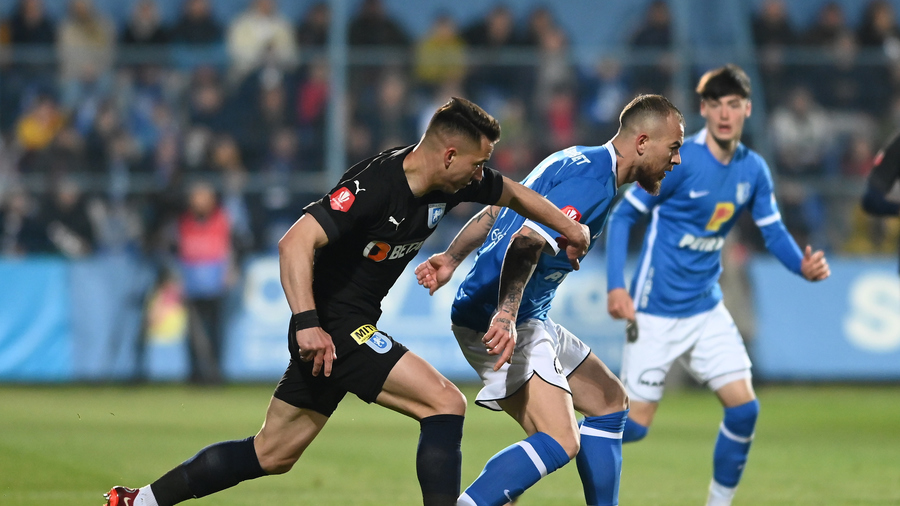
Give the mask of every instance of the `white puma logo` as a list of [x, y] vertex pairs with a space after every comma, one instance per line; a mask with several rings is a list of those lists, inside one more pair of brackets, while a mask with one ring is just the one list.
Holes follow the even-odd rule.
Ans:
[[356, 189], [353, 194], [357, 194], [362, 191], [366, 191], [365, 189], [361, 188], [358, 180], [354, 180], [355, 186], [356, 184]]
[[405, 221], [405, 218], [401, 219], [399, 222], [392, 216], [390, 216], [388, 222], [395, 225], [395, 229], [398, 229], [400, 224], [404, 221]]
[[509, 491], [510, 493], [509, 489], [504, 489], [504, 494], [510, 503], [512, 503], [514, 499], [510, 496]]

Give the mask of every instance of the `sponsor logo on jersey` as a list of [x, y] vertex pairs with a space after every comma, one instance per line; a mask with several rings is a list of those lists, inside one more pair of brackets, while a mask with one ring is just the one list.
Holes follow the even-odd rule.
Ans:
[[379, 241], [370, 241], [363, 251], [363, 256], [376, 262], [380, 262], [386, 259], [393, 260], [404, 257], [412, 253], [415, 253], [421, 249], [425, 241], [421, 241], [397, 245], [391, 245], [385, 242]]
[[689, 193], [689, 197], [690, 199], [694, 199], [702, 197], [707, 195], [711, 192], [704, 190], [705, 191], [700, 191], [690, 190]]
[[748, 201], [750, 194], [751, 186], [749, 182], [742, 182], [737, 184], [736, 191], [736, 201], [738, 205], [742, 205]]
[[661, 369], [651, 369], [643, 372], [638, 379], [638, 383], [643, 386], [656, 387], [663, 387], [665, 384], [666, 372]]
[[429, 229], [433, 229], [440, 221], [444, 215], [446, 206], [446, 203], [440, 203], [436, 204], [429, 204], [427, 214], [427, 225]]
[[577, 222], [579, 222], [582, 215], [574, 206], [568, 205], [560, 210], [567, 216]]
[[355, 196], [353, 192], [346, 187], [342, 187], [333, 193], [330, 200], [330, 205], [333, 210], [344, 212], [347, 212], [355, 201]]
[[375, 331], [365, 343], [376, 352], [380, 354], [383, 354], [389, 351], [392, 347], [393, 342], [387, 335], [380, 331]]
[[710, 219], [705, 228], [708, 231], [717, 232], [727, 221], [733, 217], [735, 208], [734, 204], [731, 202], [718, 202]]
[[686, 233], [679, 242], [678, 247], [681, 248], [686, 248], [695, 251], [703, 251], [708, 252], [721, 250], [724, 245], [725, 238], [720, 236], [704, 237], [697, 237], [691, 234]]
[[374, 325], [370, 324], [365, 324], [353, 331], [350, 335], [359, 345], [363, 344], [371, 338], [378, 330]]

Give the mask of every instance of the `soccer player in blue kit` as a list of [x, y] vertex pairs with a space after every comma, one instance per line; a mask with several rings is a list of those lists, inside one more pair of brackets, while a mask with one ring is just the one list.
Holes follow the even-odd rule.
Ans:
[[[750, 81], [744, 71], [732, 64], [704, 73], [699, 82], [700, 110], [707, 126], [684, 142], [681, 168], [664, 181], [657, 196], [635, 187], [627, 191], [610, 216], [607, 240], [608, 280], [608, 309], [611, 316], [636, 324], [636, 331], [628, 337], [624, 350], [621, 377], [631, 402], [623, 442], [638, 441], [646, 435], [662, 396], [666, 376], [674, 361], [682, 357], [689, 371], [716, 393], [725, 410], [714, 452], [714, 471], [707, 502], [708, 506], [730, 505], [747, 459], [760, 406], [751, 383], [750, 362], [743, 341], [723, 301], [718, 279], [721, 269], [721, 250], [726, 236], [743, 210], [749, 209], [765, 240], [766, 247], [791, 271], [811, 281], [821, 281], [831, 274], [823, 252], [807, 247], [803, 253], [784, 227], [774, 198], [771, 174], [763, 158], [740, 142], [745, 119], [751, 115]], [[651, 215], [631, 292], [626, 291], [623, 272], [630, 229], [640, 216]]]
[[[458, 506], [504, 505], [543, 477], [576, 458], [588, 506], [617, 505], [621, 460], [621, 440], [628, 407], [624, 388], [617, 378], [582, 341], [547, 316], [558, 286], [573, 269], [559, 249], [554, 231], [512, 212], [488, 205], [463, 228], [445, 252], [434, 255], [416, 269], [418, 281], [432, 293], [449, 280], [454, 270], [471, 251], [480, 246], [474, 265], [460, 287], [451, 312], [454, 333], [465, 356], [485, 384], [475, 402], [489, 409], [505, 411], [523, 427], [529, 437], [495, 454], [472, 485], [459, 497]], [[620, 130], [613, 139], [602, 146], [575, 146], [553, 154], [540, 163], [522, 183], [544, 196], [576, 221], [588, 226], [594, 240], [601, 232], [619, 185], [636, 181], [654, 194], [667, 172], [680, 163], [679, 152], [684, 136], [684, 116], [665, 98], [658, 95], [639, 95], [620, 114]], [[587, 416], [578, 428], [575, 409]]]

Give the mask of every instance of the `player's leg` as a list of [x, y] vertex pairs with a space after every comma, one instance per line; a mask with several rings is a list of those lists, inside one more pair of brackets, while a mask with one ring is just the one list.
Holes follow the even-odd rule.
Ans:
[[118, 486], [109, 493], [108, 502], [109, 506], [170, 506], [192, 498], [200, 498], [231, 487], [241, 482], [271, 474], [281, 474], [289, 470], [327, 422], [328, 417], [307, 409], [299, 409], [273, 396], [270, 402], [263, 427], [256, 436], [241, 440], [221, 442], [208, 446], [146, 487], [133, 491]]
[[663, 395], [666, 376], [675, 360], [691, 348], [697, 338], [696, 323], [690, 318], [685, 319], [663, 317], [636, 312], [637, 337], [633, 342], [626, 342], [623, 351], [622, 369], [620, 375], [629, 399], [630, 407], [623, 435], [623, 444], [642, 440], [647, 434], [654, 418], [660, 401]]
[[707, 314], [703, 334], [690, 354], [690, 370], [701, 379], [707, 382], [710, 389], [716, 392], [724, 408], [724, 416], [720, 425], [714, 452], [713, 464], [714, 470], [708, 497], [708, 505], [726, 506], [731, 504], [748, 458], [759, 410], [759, 406], [751, 382], [750, 361], [741, 337], [727, 309], [721, 303]]
[[420, 435], [416, 460], [417, 473], [426, 506], [453, 506], [459, 494], [461, 475], [461, 443], [466, 400], [460, 390], [423, 359], [408, 351], [399, 360], [389, 373], [375, 401], [379, 404], [417, 419], [420, 423]]
[[624, 387], [618, 379], [595, 354], [590, 353], [568, 378], [569, 384], [572, 390], [574, 407], [586, 416], [580, 426], [581, 446], [576, 458], [577, 467], [583, 484], [586, 502], [590, 506], [613, 506], [618, 504], [618, 493], [622, 462], [622, 438], [628, 412], [628, 400]]
[[536, 373], [523, 387], [510, 397], [496, 402], [524, 428], [529, 437], [500, 451], [488, 461], [480, 475], [465, 491], [459, 500], [459, 505], [470, 506], [500, 506], [512, 501], [545, 476], [566, 464], [577, 454], [579, 447], [579, 436], [571, 396], [568, 392], [544, 380]]

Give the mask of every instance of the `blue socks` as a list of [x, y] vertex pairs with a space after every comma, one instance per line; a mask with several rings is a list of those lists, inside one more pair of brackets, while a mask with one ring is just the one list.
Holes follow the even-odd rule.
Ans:
[[580, 427], [581, 443], [580, 450], [576, 457], [577, 468], [583, 484], [587, 506], [618, 506], [618, 494], [622, 463], [622, 444], [628, 410], [602, 416], [585, 418]]
[[416, 458], [417, 475], [423, 495], [423, 505], [428, 506], [454, 506], [459, 495], [461, 476], [461, 444], [464, 416], [444, 414], [427, 417], [420, 420], [420, 436]]
[[159, 506], [170, 506], [192, 498], [200, 498], [236, 485], [242, 481], [258, 478], [266, 474], [260, 465], [254, 446], [254, 436], [243, 440], [220, 442], [204, 448], [193, 457], [167, 473], [150, 486]]
[[466, 490], [460, 499], [459, 504], [481, 506], [501, 506], [513, 500], [543, 477], [568, 463], [570, 459], [560, 444], [546, 433], [538, 432], [518, 443], [512, 445], [493, 456], [486, 464], [481, 474]]
[[714, 451], [714, 481], [726, 487], [733, 488], [737, 486], [742, 474], [749, 452], [760, 407], [758, 400], [754, 400], [742, 405], [724, 409], [724, 419], [720, 428]]
[[635, 422], [629, 418], [627, 418], [625, 424], [622, 443], [626, 443], [641, 440], [646, 436], [649, 430], [649, 427], [644, 426]]

